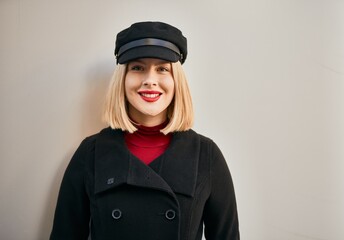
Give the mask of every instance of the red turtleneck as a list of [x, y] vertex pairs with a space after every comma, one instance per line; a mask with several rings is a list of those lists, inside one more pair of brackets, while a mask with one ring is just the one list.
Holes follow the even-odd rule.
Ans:
[[131, 133], [126, 132], [124, 138], [125, 136], [125, 142], [130, 152], [147, 165], [162, 154], [168, 147], [171, 140], [172, 135], [170, 134], [165, 135], [159, 131], [162, 129], [168, 124], [164, 123], [157, 126], [152, 127], [148, 127], [140, 125], [136, 126], [138, 130], [131, 134]]

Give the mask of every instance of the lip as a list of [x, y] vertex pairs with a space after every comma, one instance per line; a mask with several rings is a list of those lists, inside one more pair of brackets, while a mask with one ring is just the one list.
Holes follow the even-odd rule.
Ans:
[[149, 102], [154, 102], [158, 100], [159, 100], [159, 99], [162, 94], [161, 92], [157, 91], [149, 91], [145, 90], [143, 91], [139, 91], [138, 93], [144, 101]]

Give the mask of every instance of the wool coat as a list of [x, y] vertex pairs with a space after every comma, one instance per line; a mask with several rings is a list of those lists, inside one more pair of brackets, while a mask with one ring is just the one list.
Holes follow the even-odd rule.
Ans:
[[55, 212], [53, 227], [50, 238], [54, 240], [118, 240], [202, 240], [203, 226], [206, 240], [239, 240], [239, 233], [237, 209], [232, 179], [225, 160], [216, 144], [211, 140], [191, 130], [184, 132], [174, 132], [168, 149], [164, 153], [148, 165], [136, 158], [128, 149], [125, 144], [123, 131], [106, 128], [99, 133], [85, 139], [74, 154], [66, 170], [62, 181]]

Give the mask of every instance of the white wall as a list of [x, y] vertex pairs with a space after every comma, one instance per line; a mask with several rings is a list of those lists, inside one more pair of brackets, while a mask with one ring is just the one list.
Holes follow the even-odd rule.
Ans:
[[6, 240], [48, 240], [59, 185], [66, 165], [81, 139], [105, 127], [99, 119], [104, 93], [114, 67], [113, 46], [116, 33], [136, 21], [149, 20], [165, 21], [182, 29], [189, 41], [189, 56], [185, 65], [193, 95], [196, 113], [196, 130], [214, 139], [221, 148], [228, 161], [235, 183], [239, 212], [242, 239], [249, 240], [344, 240], [344, 9], [344, 2], [332, 0], [250, 0], [234, 1], [230, 0], [208, 1], [197, 0], [153, 1], [127, 0], [123, 1], [105, 0], [52, 1], [40, 0], [0, 0], [0, 139], [0, 238]]

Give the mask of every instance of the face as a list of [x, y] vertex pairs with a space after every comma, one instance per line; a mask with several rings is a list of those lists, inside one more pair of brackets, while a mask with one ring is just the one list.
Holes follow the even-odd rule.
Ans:
[[171, 102], [174, 96], [174, 82], [171, 63], [159, 59], [143, 58], [128, 63], [126, 76], [125, 77], [125, 94], [128, 101], [129, 115], [134, 121], [145, 126], [154, 126], [163, 123], [167, 117], [167, 109]]

